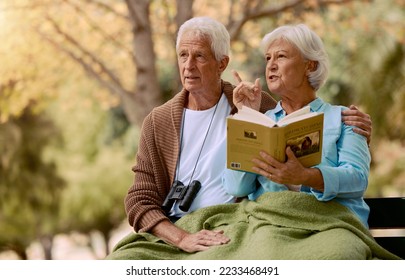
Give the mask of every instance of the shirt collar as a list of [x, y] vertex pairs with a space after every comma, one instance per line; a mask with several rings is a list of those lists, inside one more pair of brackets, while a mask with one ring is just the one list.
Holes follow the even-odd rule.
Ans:
[[[309, 105], [312, 112], [314, 112], [318, 111], [320, 107], [324, 104], [323, 100], [319, 97], [316, 97], [313, 101], [308, 104]], [[285, 112], [281, 105], [281, 101], [279, 101], [273, 111], [275, 115], [279, 115], [280, 117], [280, 114], [285, 115]]]

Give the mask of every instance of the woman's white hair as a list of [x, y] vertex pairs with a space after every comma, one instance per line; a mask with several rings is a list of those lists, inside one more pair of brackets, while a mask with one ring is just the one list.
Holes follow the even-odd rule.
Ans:
[[277, 39], [283, 39], [294, 45], [301, 53], [304, 59], [317, 62], [317, 66], [316, 70], [311, 72], [308, 77], [311, 86], [316, 90], [323, 86], [327, 78], [329, 70], [329, 60], [322, 41], [319, 36], [305, 25], [303, 24], [299, 24], [294, 26], [282, 26], [277, 28], [273, 31], [265, 35], [261, 43], [261, 48], [264, 54], [266, 53], [269, 46]]
[[176, 49], [178, 52], [180, 41], [183, 35], [190, 32], [199, 37], [207, 39], [211, 42], [211, 49], [214, 54], [217, 61], [222, 60], [225, 56], [229, 56], [230, 46], [230, 36], [227, 30], [223, 24], [209, 17], [195, 17], [183, 23], [179, 29], [176, 42]]

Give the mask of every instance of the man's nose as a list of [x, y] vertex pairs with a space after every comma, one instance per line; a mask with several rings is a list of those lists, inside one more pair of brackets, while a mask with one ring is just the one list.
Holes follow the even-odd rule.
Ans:
[[195, 65], [195, 59], [191, 56], [189, 56], [186, 61], [185, 64], [185, 68], [189, 69], [194, 67]]

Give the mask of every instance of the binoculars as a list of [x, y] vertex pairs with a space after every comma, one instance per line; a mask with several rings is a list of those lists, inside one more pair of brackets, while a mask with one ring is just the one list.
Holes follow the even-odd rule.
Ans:
[[196, 180], [192, 181], [190, 185], [186, 186], [179, 180], [174, 181], [169, 193], [165, 199], [163, 203], [162, 207], [167, 214], [170, 211], [175, 201], [180, 201], [179, 207], [181, 211], [186, 212], [188, 211], [194, 199], [199, 191], [201, 187], [201, 183]]

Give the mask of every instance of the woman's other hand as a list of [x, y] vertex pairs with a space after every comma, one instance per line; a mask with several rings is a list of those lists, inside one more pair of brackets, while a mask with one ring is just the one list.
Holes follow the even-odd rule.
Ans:
[[242, 106], [246, 106], [251, 108], [255, 110], [259, 110], [261, 103], [261, 91], [260, 78], [256, 79], [255, 83], [247, 82], [242, 81], [238, 73], [234, 70], [232, 70], [233, 76], [237, 82], [237, 86], [233, 89], [233, 101], [235, 105], [240, 110]]

